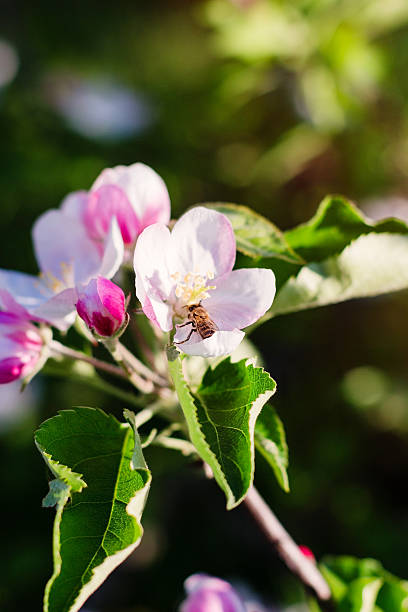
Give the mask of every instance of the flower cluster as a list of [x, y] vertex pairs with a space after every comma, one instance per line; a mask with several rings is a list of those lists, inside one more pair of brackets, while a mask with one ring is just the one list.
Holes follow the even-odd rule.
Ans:
[[[2, 312], [0, 347], [4, 372], [0, 377], [0, 383], [24, 376], [34, 368], [43, 342], [34, 323], [41, 323], [65, 331], [73, 324], [78, 314], [99, 341], [123, 333], [128, 320], [123, 290], [111, 281], [122, 265], [127, 268], [133, 257], [136, 277], [136, 294], [147, 317], [164, 332], [170, 332], [175, 345], [185, 353], [210, 357], [228, 354], [240, 343], [244, 335], [243, 329], [258, 319], [271, 305], [275, 290], [274, 276], [270, 270], [260, 269], [233, 270], [236, 250], [234, 234], [229, 220], [218, 212], [199, 206], [184, 214], [175, 224], [171, 233], [168, 227], [170, 216], [170, 198], [164, 181], [154, 170], [141, 163], [104, 169], [88, 191], [78, 191], [67, 195], [59, 208], [44, 213], [34, 224], [32, 234], [34, 250], [40, 271], [38, 276], [0, 269], [0, 305]], [[10, 324], [16, 316], [12, 334], [1, 331]]]

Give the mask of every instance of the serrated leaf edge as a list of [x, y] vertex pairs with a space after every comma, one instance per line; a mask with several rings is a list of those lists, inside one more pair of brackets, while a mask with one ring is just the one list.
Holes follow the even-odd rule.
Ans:
[[[141, 541], [143, 534], [143, 528], [140, 521], [151, 481], [151, 474], [143, 460], [144, 466], [132, 467], [132, 469], [145, 470], [148, 478], [144, 487], [138, 491], [126, 506], [126, 512], [135, 519], [140, 530], [140, 536], [135, 542], [124, 549], [108, 557], [98, 566], [93, 569], [91, 578], [81, 589], [70, 607], [60, 612], [78, 612], [87, 599], [99, 587], [109, 574], [129, 556]], [[64, 501], [57, 505], [53, 529], [53, 560], [54, 570], [52, 575], [46, 584], [44, 596], [44, 612], [49, 612], [48, 597], [52, 586], [60, 573], [62, 565], [60, 550], [60, 527], [63, 511], [69, 496], [69, 492]], [[35, 443], [50, 469], [56, 476], [60, 478], [49, 463], [49, 458], [54, 465], [60, 465], [75, 474], [70, 468], [53, 459], [50, 454], [45, 452], [36, 439], [39, 431], [53, 419], [66, 417], [66, 413], [75, 413], [84, 409], [97, 412], [108, 420], [113, 421], [122, 428], [128, 430], [124, 437], [122, 448], [123, 448], [132, 429], [131, 425], [127, 423], [121, 423], [112, 415], [106, 413], [98, 408], [86, 407], [76, 407], [78, 408], [59, 411], [58, 414], [43, 422], [35, 433]], [[134, 428], [135, 447], [136, 440], [140, 440]], [[84, 488], [82, 487], [74, 492], [79, 492]]]
[[[256, 421], [263, 407], [270, 398], [276, 391], [277, 385], [273, 378], [261, 367], [255, 367], [250, 363], [246, 363], [246, 366], [267, 375], [274, 385], [274, 389], [266, 391], [254, 400], [249, 410], [249, 419], [248, 421], [250, 444], [251, 469], [249, 486], [243, 495], [238, 499], [236, 499], [226, 479], [221, 465], [206, 440], [197, 417], [197, 408], [193, 396], [190, 391], [184, 376], [181, 359], [178, 359], [178, 368], [181, 375], [181, 383], [193, 406], [194, 421], [195, 428], [190, 427], [190, 418], [182, 409], [189, 427], [189, 434], [193, 443], [202, 459], [207, 462], [212, 470], [215, 479], [226, 495], [227, 501], [227, 510], [231, 510], [240, 504], [243, 500], [253, 482], [255, 467], [255, 446], [254, 433]], [[205, 456], [207, 453], [211, 459], [220, 468], [215, 472]], [[204, 408], [206, 408], [201, 398], [198, 396]], [[201, 435], [199, 438], [196, 434], [198, 429]], [[178, 392], [176, 382], [173, 378], [177, 393]], [[200, 450], [203, 449], [204, 453]]]

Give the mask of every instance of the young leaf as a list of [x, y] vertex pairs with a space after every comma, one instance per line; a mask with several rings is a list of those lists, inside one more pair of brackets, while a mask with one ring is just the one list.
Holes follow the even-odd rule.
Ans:
[[402, 612], [408, 609], [408, 583], [394, 576], [385, 570], [379, 562], [373, 559], [358, 559], [346, 556], [339, 557], [328, 557], [320, 564], [320, 568], [331, 589], [333, 597], [340, 612]]
[[44, 601], [44, 612], [76, 612], [106, 578], [137, 546], [142, 536], [140, 520], [150, 483], [150, 474], [143, 459], [138, 436], [129, 424], [121, 424], [113, 417], [93, 408], [77, 408], [73, 410], [61, 411], [58, 415], [44, 422], [35, 435], [35, 442], [47, 464], [57, 479], [50, 483], [50, 492], [44, 500], [44, 506], [57, 504], [53, 536], [54, 573], [46, 585]]
[[235, 507], [243, 500], [253, 480], [254, 470], [254, 431], [256, 420], [263, 406], [276, 390], [276, 384], [264, 369], [245, 364], [245, 360], [233, 364], [228, 357], [213, 369], [209, 368], [203, 378], [201, 385], [193, 396], [183, 376], [181, 360], [173, 351], [168, 353], [170, 373], [174, 382], [177, 394], [187, 422], [190, 437], [200, 456], [211, 468], [217, 482], [226, 495], [228, 509]]
[[293, 263], [302, 263], [302, 259], [295, 253], [286, 240], [283, 233], [271, 222], [246, 206], [227, 203], [213, 203], [206, 206], [214, 209], [228, 217], [234, 230], [236, 240], [237, 250], [250, 257], [277, 258]]
[[289, 492], [289, 482], [287, 473], [288, 461], [288, 449], [283, 424], [273, 406], [266, 404], [259, 416], [256, 422], [255, 429], [255, 441], [256, 449], [261, 453], [272, 468], [280, 485], [285, 492]]

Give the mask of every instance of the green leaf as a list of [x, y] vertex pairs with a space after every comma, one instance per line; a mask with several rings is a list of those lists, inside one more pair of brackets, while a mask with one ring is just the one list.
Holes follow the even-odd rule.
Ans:
[[320, 564], [320, 568], [331, 589], [333, 597], [338, 606], [339, 612], [401, 612], [408, 609], [408, 583], [392, 575], [383, 568], [380, 562], [373, 559], [359, 559], [347, 556], [328, 557]]
[[93, 408], [78, 408], [64, 411], [43, 423], [35, 435], [35, 442], [47, 464], [57, 479], [50, 483], [50, 492], [44, 500], [45, 506], [57, 504], [53, 535], [54, 572], [46, 587], [44, 601], [44, 612], [76, 612], [114, 569], [134, 550], [143, 535], [140, 520], [150, 483], [150, 474], [144, 461], [137, 432], [128, 424], [121, 424], [113, 417]]
[[408, 233], [408, 229], [405, 223], [397, 219], [387, 219], [375, 224], [365, 217], [361, 211], [347, 199], [340, 196], [327, 196], [320, 205], [315, 215], [307, 222], [285, 232], [284, 236], [291, 248], [307, 262], [319, 262], [341, 252], [347, 245], [363, 234], [374, 233], [395, 233], [404, 234]]
[[256, 422], [255, 429], [255, 441], [256, 449], [261, 453], [272, 468], [280, 485], [285, 492], [289, 492], [289, 483], [287, 471], [288, 463], [288, 449], [283, 424], [273, 406], [267, 404], [261, 412]]
[[246, 206], [227, 203], [215, 203], [213, 204], [206, 204], [207, 207], [214, 209], [228, 217], [234, 230], [236, 241], [237, 250], [250, 257], [277, 258], [293, 263], [302, 263], [302, 259], [294, 252], [286, 240], [284, 234], [271, 222]]
[[302, 267], [297, 276], [290, 278], [279, 291], [267, 316], [274, 316], [304, 309], [340, 302], [354, 298], [368, 297], [408, 288], [408, 236], [399, 234], [372, 234], [362, 235], [348, 246], [338, 255], [321, 262]]
[[183, 376], [182, 363], [178, 355], [173, 351], [168, 354], [170, 374], [173, 380], [180, 403], [187, 422], [190, 437], [200, 456], [211, 468], [217, 482], [226, 495], [228, 509], [235, 507], [243, 500], [253, 480], [254, 470], [254, 430], [256, 420], [263, 406], [276, 390], [276, 383], [262, 368], [246, 365], [245, 360], [233, 364], [228, 357], [213, 369], [210, 367], [205, 374], [201, 384], [193, 396]]

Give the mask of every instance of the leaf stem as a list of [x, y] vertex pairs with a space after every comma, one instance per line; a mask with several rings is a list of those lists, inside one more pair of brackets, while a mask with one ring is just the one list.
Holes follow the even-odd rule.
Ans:
[[322, 609], [328, 612], [333, 610], [331, 599], [331, 591], [326, 581], [315, 564], [304, 555], [292, 538], [279, 521], [253, 485], [249, 490], [244, 502], [256, 521], [275, 548], [281, 558], [287, 566], [303, 583], [307, 588], [312, 590], [316, 597]]
[[61, 355], [70, 359], [82, 361], [91, 364], [97, 369], [102, 370], [118, 377], [127, 379], [128, 377], [122, 368], [116, 366], [95, 358], [86, 354], [68, 347], [55, 340], [50, 340], [49, 347], [52, 356], [55, 355]]

